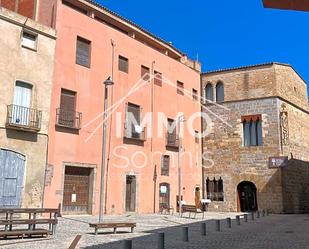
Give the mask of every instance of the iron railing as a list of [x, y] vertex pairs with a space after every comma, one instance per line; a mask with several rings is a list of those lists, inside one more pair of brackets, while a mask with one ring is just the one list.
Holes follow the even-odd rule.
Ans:
[[128, 139], [140, 140], [141, 141], [146, 141], [146, 128], [135, 127], [133, 124], [131, 126], [126, 123], [125, 122], [124, 129], [124, 137]]
[[60, 108], [59, 107], [56, 111], [56, 125], [59, 126], [67, 128], [76, 129], [80, 129], [81, 127], [81, 125], [82, 113], [78, 112], [76, 112], [73, 110], [68, 110]]
[[7, 108], [7, 116], [6, 127], [9, 128], [16, 129], [20, 129], [36, 131], [36, 132], [40, 130], [41, 128], [42, 112], [39, 110], [21, 106], [15, 105], [8, 105]]
[[177, 134], [173, 133], [167, 133], [166, 136], [166, 146], [168, 147], [179, 148], [179, 136]]

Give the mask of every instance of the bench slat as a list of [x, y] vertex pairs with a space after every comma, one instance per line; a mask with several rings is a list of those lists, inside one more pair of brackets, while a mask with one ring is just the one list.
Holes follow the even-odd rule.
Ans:
[[43, 229], [38, 229], [36, 230], [22, 230], [6, 231], [0, 231], [0, 237], [14, 236], [31, 235], [46, 235], [50, 234], [50, 231]]

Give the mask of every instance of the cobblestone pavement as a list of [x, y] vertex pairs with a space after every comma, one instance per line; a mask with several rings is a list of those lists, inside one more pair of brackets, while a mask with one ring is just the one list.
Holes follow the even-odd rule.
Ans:
[[[226, 249], [224, 248], [247, 249], [251, 248], [258, 249], [276, 248], [285, 249], [302, 249], [309, 248], [309, 215], [272, 215], [251, 220], [251, 215], [246, 223], [241, 219], [241, 225], [238, 226], [235, 219], [236, 213], [214, 213], [208, 212], [204, 220], [199, 217], [195, 219], [181, 218], [176, 215], [172, 216], [166, 215], [144, 215], [110, 216], [106, 217], [106, 221], [130, 221], [138, 223], [135, 233], [125, 233], [113, 234], [108, 230], [97, 236], [93, 235], [93, 229], [89, 228], [88, 222], [97, 222], [97, 217], [88, 216], [78, 217], [70, 217], [60, 218], [56, 237], [47, 239], [0, 240], [0, 248], [47, 249], [63, 249], [68, 248], [70, 244], [77, 234], [81, 234], [82, 238], [78, 245], [78, 248], [100, 249], [123, 249], [123, 239], [133, 239], [133, 249], [156, 249], [158, 242], [158, 232], [164, 232], [166, 240], [166, 248], [175, 249], [190, 248], [194, 249], [211, 248]], [[189, 226], [189, 242], [182, 242], [182, 234], [183, 226]], [[201, 236], [201, 223], [206, 221], [207, 229], [207, 236]], [[216, 231], [215, 219], [221, 219], [221, 232]], [[228, 228], [226, 218], [232, 217], [232, 228]]]

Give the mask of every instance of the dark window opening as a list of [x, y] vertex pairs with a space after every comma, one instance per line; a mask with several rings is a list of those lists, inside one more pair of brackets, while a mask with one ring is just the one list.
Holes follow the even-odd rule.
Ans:
[[162, 74], [159, 72], [155, 71], [154, 74], [155, 74], [154, 77], [155, 77], [154, 80], [154, 84], [160, 86], [162, 86]]
[[212, 181], [208, 177], [206, 180], [206, 185], [207, 199], [209, 199], [212, 201], [224, 201], [224, 197], [223, 182], [222, 178], [220, 177], [219, 181], [218, 179], [217, 181], [214, 177]]
[[128, 73], [129, 62], [128, 59], [122, 56], [119, 56], [119, 66], [118, 64], [119, 71], [121, 71], [127, 73]]
[[219, 102], [223, 102], [224, 100], [224, 86], [222, 82], [218, 82], [216, 86], [216, 101]]
[[183, 83], [179, 81], [177, 81], [177, 93], [181, 95], [184, 95], [184, 83]]
[[196, 89], [192, 89], [192, 96], [193, 100], [198, 101], [198, 91]]
[[[206, 86], [205, 90], [205, 94], [206, 100], [212, 101], [214, 100], [213, 91], [213, 87], [211, 83], [208, 83]], [[208, 101], [204, 101], [207, 103], [208, 103]]]
[[149, 68], [145, 66], [141, 66], [141, 77], [144, 81], [148, 81], [150, 78], [150, 70]]
[[164, 176], [169, 176], [170, 159], [170, 156], [166, 155], [163, 155], [165, 156], [162, 156], [161, 169], [161, 175]]

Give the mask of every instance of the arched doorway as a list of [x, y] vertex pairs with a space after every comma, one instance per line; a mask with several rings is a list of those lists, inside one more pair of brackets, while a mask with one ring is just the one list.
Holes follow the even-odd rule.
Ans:
[[237, 188], [238, 196], [239, 211], [244, 212], [249, 212], [256, 211], [258, 210], [257, 199], [257, 191], [256, 187], [254, 183], [248, 181], [244, 181], [239, 184]]

